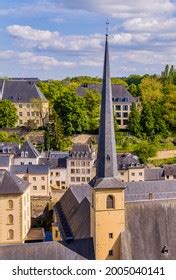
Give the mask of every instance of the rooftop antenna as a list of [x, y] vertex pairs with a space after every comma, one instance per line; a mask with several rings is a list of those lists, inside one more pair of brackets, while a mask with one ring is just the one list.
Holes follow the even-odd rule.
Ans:
[[106, 21], [106, 36], [108, 36], [109, 31], [108, 24], [109, 26], [109, 21], [107, 19]]

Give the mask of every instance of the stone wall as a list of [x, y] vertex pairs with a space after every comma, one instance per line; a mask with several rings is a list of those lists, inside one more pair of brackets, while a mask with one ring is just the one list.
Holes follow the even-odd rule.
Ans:
[[[149, 259], [153, 260], [156, 259], [176, 259], [176, 200], [169, 200], [134, 202], [126, 203], [126, 229], [125, 233], [122, 233], [121, 242], [121, 259], [142, 259], [146, 260]], [[160, 253], [165, 245], [168, 247], [168, 254]]]
[[150, 160], [161, 159], [173, 158], [176, 157], [176, 149], [174, 150], [170, 150], [158, 151], [155, 157], [150, 158]]
[[51, 202], [50, 197], [31, 197], [31, 214], [32, 218], [36, 218], [42, 215], [43, 215], [44, 210], [49, 206]]

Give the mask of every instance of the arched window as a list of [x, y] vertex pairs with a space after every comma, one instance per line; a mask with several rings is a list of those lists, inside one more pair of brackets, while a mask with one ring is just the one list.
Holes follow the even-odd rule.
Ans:
[[28, 157], [28, 151], [25, 151], [25, 157]]
[[11, 228], [8, 232], [8, 239], [10, 240], [14, 239], [14, 232]]
[[109, 209], [115, 208], [115, 200], [113, 196], [111, 195], [110, 194], [107, 198], [106, 204], [106, 208]]
[[14, 216], [10, 214], [9, 216], [8, 214], [8, 224], [13, 224], [14, 218], [12, 217]]
[[13, 209], [13, 202], [14, 201], [10, 200], [8, 202], [8, 207], [9, 209]]
[[24, 155], [24, 151], [21, 151], [21, 156], [23, 159]]

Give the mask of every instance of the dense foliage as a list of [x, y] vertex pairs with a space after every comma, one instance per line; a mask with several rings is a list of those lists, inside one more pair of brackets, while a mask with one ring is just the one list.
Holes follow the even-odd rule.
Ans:
[[17, 110], [14, 104], [9, 100], [4, 100], [0, 101], [0, 128], [13, 127], [15, 126], [18, 119], [17, 112]]

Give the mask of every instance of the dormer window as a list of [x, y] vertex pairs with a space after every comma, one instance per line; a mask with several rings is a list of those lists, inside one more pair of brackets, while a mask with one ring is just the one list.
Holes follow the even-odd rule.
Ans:
[[23, 159], [24, 155], [24, 151], [21, 152], [21, 156]]
[[29, 154], [28, 151], [25, 151], [25, 157], [28, 157]]
[[110, 161], [110, 158], [109, 153], [106, 158], [107, 161]]

